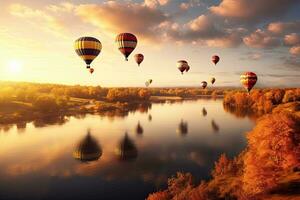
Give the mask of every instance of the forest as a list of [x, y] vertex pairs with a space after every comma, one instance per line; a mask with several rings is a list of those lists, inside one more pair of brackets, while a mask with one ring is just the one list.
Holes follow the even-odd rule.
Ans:
[[198, 183], [194, 183], [192, 174], [184, 172], [179, 172], [168, 180], [168, 186], [166, 190], [160, 191], [149, 195], [148, 200], [167, 200], [171, 199], [182, 200], [188, 199], [195, 200], [240, 200], [253, 199], [261, 200], [266, 199], [278, 200], [299, 199], [300, 189], [300, 89], [256, 89], [251, 92], [249, 96], [246, 92], [234, 91], [225, 94], [223, 102], [224, 108], [228, 108], [232, 112], [238, 113], [239, 117], [250, 113], [259, 116], [256, 120], [256, 125], [253, 130], [247, 133], [247, 147], [237, 156], [231, 159], [224, 154], [221, 155], [214, 168], [211, 172], [211, 179]]

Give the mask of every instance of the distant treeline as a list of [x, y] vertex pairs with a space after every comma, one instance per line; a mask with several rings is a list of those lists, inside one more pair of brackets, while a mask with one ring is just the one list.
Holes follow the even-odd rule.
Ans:
[[209, 95], [214, 96], [223, 95], [225, 91], [220, 89], [212, 90], [205, 90], [198, 88], [103, 88], [99, 86], [84, 86], [76, 85], [72, 86], [53, 84], [24, 83], [14, 82], [0, 82], [0, 104], [4, 104], [13, 101], [18, 101], [32, 103], [33, 106], [40, 110], [41, 109], [55, 110], [59, 108], [63, 109], [69, 106], [74, 106], [69, 102], [70, 98], [78, 98], [102, 101], [118, 102], [139, 101], [145, 101], [149, 100], [150, 96], [168, 96], [191, 97], [202, 95]]
[[250, 110], [250, 111], [260, 115], [271, 112], [274, 108], [280, 104], [288, 103], [291, 102], [300, 101], [300, 89], [298, 88], [290, 89], [256, 89], [252, 90], [250, 94], [244, 92], [238, 91], [233, 91], [226, 93], [223, 100], [224, 108], [227, 109], [244, 110], [242, 111]]

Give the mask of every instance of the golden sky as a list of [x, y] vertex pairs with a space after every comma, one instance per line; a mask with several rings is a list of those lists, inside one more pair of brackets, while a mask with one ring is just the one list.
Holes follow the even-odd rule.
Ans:
[[[78, 0], [70, 1], [46, 0], [42, 1], [24, 0], [2, 0], [0, 8], [0, 80], [40, 82], [110, 86], [144, 86], [144, 82], [151, 77], [154, 87], [167, 86], [199, 86], [201, 81], [208, 80], [213, 76], [217, 79], [216, 86], [239, 86], [239, 75], [245, 71], [252, 71], [258, 74], [258, 86], [299, 86], [300, 50], [300, 15], [297, 11], [300, 7], [298, 1], [286, 0], [265, 1], [253, 0], [249, 5], [249, 0], [190, 0], [182, 1], [162, 0], [128, 1], [83, 1]], [[85, 68], [85, 64], [76, 54], [73, 47], [74, 40], [82, 36], [93, 36], [100, 40], [103, 46], [102, 51], [92, 64], [95, 69], [94, 75], [89, 74]], [[122, 32], [130, 32], [136, 35], [138, 39], [138, 45], [126, 63], [114, 42], [116, 35]], [[186, 74], [182, 76], [176, 68], [176, 60], [187, 59], [192, 69]], [[138, 68], [132, 56], [136, 53], [142, 53], [146, 56], [144, 62]], [[216, 67], [210, 62], [213, 54], [218, 54], [222, 59]]]

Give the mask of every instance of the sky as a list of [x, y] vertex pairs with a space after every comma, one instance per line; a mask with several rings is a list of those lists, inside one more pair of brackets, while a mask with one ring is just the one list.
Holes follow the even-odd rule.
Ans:
[[[0, 80], [69, 84], [92, 85], [99, 85], [105, 87], [143, 87], [146, 80], [153, 79], [152, 87], [171, 87], [200, 86], [201, 81], [208, 81], [212, 77], [216, 78], [215, 86], [240, 86], [239, 77], [244, 71], [251, 71], [256, 73], [258, 77], [257, 87], [300, 87], [300, 1], [296, 0], [188, 0], [184, 1], [174, 0], [137, 0], [117, 1], [83, 0], [64, 1], [58, 0], [0, 0]], [[100, 40], [103, 46], [100, 55], [93, 61], [92, 66], [96, 71], [91, 75], [86, 69], [84, 61], [74, 52], [74, 41], [81, 36], [91, 36]], [[115, 37], [121, 32], [130, 32], [137, 36], [138, 40], [137, 46], [126, 62], [115, 44]], [[191, 68], [188, 73], [181, 75], [176, 66], [176, 62], [183, 59], [187, 60]], [[134, 56], [137, 52], [144, 54], [145, 59], [139, 68], [134, 60]], [[220, 56], [220, 61], [215, 67], [211, 60], [211, 56], [216, 54]]]

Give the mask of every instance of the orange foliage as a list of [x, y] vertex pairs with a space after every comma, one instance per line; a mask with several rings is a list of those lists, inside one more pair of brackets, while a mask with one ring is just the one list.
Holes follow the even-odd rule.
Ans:
[[300, 120], [291, 114], [280, 113], [276, 113], [271, 115], [268, 115], [260, 119], [256, 127], [247, 135], [248, 141], [248, 150], [244, 157], [245, 166], [243, 179], [245, 192], [252, 195], [266, 191], [276, 186], [284, 172], [300, 165]]

